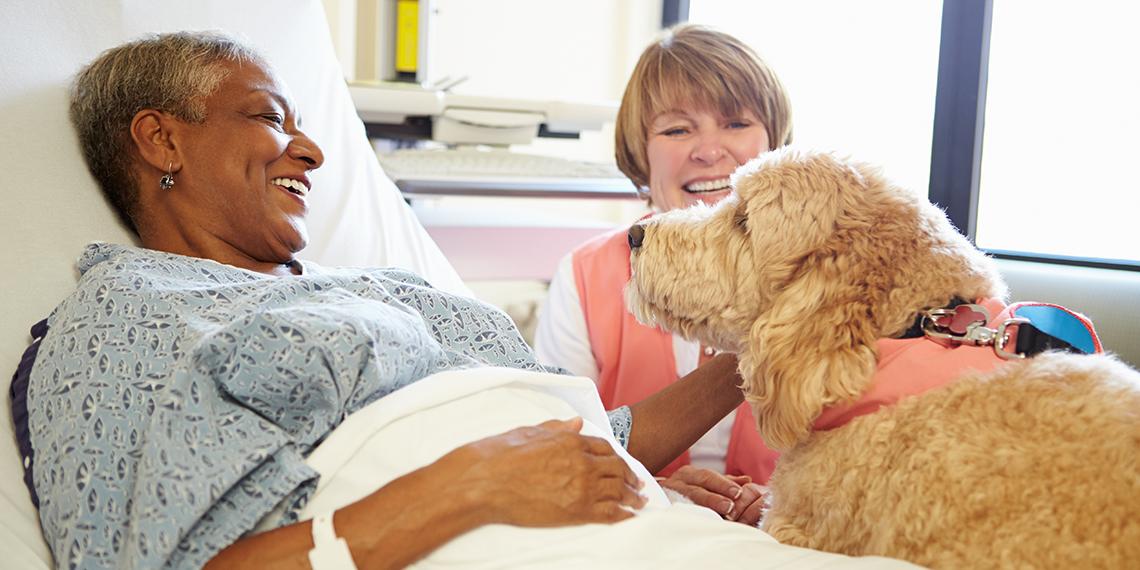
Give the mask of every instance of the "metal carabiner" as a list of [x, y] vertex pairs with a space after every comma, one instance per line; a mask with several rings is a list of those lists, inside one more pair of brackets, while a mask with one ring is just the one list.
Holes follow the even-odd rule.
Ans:
[[1024, 318], [1016, 317], [1005, 320], [996, 331], [996, 336], [993, 342], [993, 347], [996, 354], [1000, 357], [1006, 360], [1021, 359], [1025, 359], [1026, 355], [1015, 352], [1010, 352], [1004, 349], [1010, 340], [1011, 334], [1007, 329], [1011, 326], [1015, 325], [1030, 324], [1031, 320]]

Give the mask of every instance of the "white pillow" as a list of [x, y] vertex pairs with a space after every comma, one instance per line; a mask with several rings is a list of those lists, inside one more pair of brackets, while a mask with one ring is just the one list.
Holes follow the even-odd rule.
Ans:
[[[7, 379], [15, 369], [20, 355], [29, 342], [28, 328], [49, 313], [75, 286], [74, 262], [86, 242], [99, 240], [129, 243], [132, 236], [117, 222], [87, 170], [67, 115], [67, 88], [75, 71], [106, 49], [149, 32], [203, 29], [219, 29], [246, 39], [272, 63], [292, 91], [309, 133], [322, 147], [327, 161], [312, 177], [314, 186], [309, 224], [312, 244], [301, 256], [326, 265], [399, 265], [420, 273], [438, 287], [463, 294], [469, 292], [380, 169], [354, 111], [335, 56], [320, 0], [146, 0], [9, 0], [4, 3], [4, 22], [0, 36], [0, 152], [5, 159], [3, 212], [0, 216], [0, 241], [3, 245], [3, 296], [0, 300], [3, 328], [0, 337], [0, 370]], [[22, 471], [12, 432], [8, 396], [0, 399], [0, 512], [0, 549], [5, 558], [1, 565], [31, 569], [51, 561], [40, 537], [38, 519], [22, 481]]]

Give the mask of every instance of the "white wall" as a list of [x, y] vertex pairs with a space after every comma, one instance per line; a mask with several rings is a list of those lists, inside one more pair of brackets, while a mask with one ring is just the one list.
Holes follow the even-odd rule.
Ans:
[[355, 67], [355, 33], [357, 0], [322, 0], [337, 57], [348, 79], [352, 79], [352, 71]]

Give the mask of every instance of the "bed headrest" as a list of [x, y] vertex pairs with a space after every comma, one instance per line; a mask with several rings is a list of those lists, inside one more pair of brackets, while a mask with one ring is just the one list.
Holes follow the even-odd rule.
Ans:
[[[29, 340], [28, 328], [44, 316], [73, 289], [76, 277], [74, 263], [85, 244], [95, 240], [130, 242], [130, 234], [119, 224], [86, 169], [67, 116], [67, 88], [75, 71], [106, 49], [148, 32], [215, 29], [242, 37], [266, 56], [289, 86], [306, 121], [306, 131], [322, 146], [327, 162], [312, 176], [314, 191], [309, 224], [312, 244], [300, 256], [327, 265], [399, 265], [419, 272], [440, 288], [466, 293], [465, 287], [380, 169], [352, 105], [337, 62], [320, 0], [161, 0], [106, 0], [77, 2], [69, 0], [13, 0], [5, 3], [0, 49], [0, 155], [6, 157], [4, 201], [0, 234], [3, 238], [4, 297], [0, 302], [4, 325], [0, 340], [0, 374], [8, 380]], [[0, 510], [35, 519], [26, 491], [19, 484], [19, 467], [12, 439], [6, 395], [0, 405]], [[0, 528], [0, 544], [10, 535], [8, 528]]]

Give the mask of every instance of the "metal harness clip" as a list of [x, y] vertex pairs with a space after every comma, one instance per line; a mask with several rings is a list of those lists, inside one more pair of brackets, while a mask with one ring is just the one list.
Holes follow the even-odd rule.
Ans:
[[1004, 321], [995, 329], [986, 326], [989, 320], [988, 312], [982, 305], [964, 304], [951, 308], [940, 308], [928, 309], [922, 313], [921, 327], [925, 336], [938, 343], [950, 347], [966, 344], [974, 346], [992, 346], [997, 356], [1006, 360], [1027, 358], [1024, 354], [1006, 349], [1018, 325], [1030, 323], [1026, 318], [1011, 318]]

